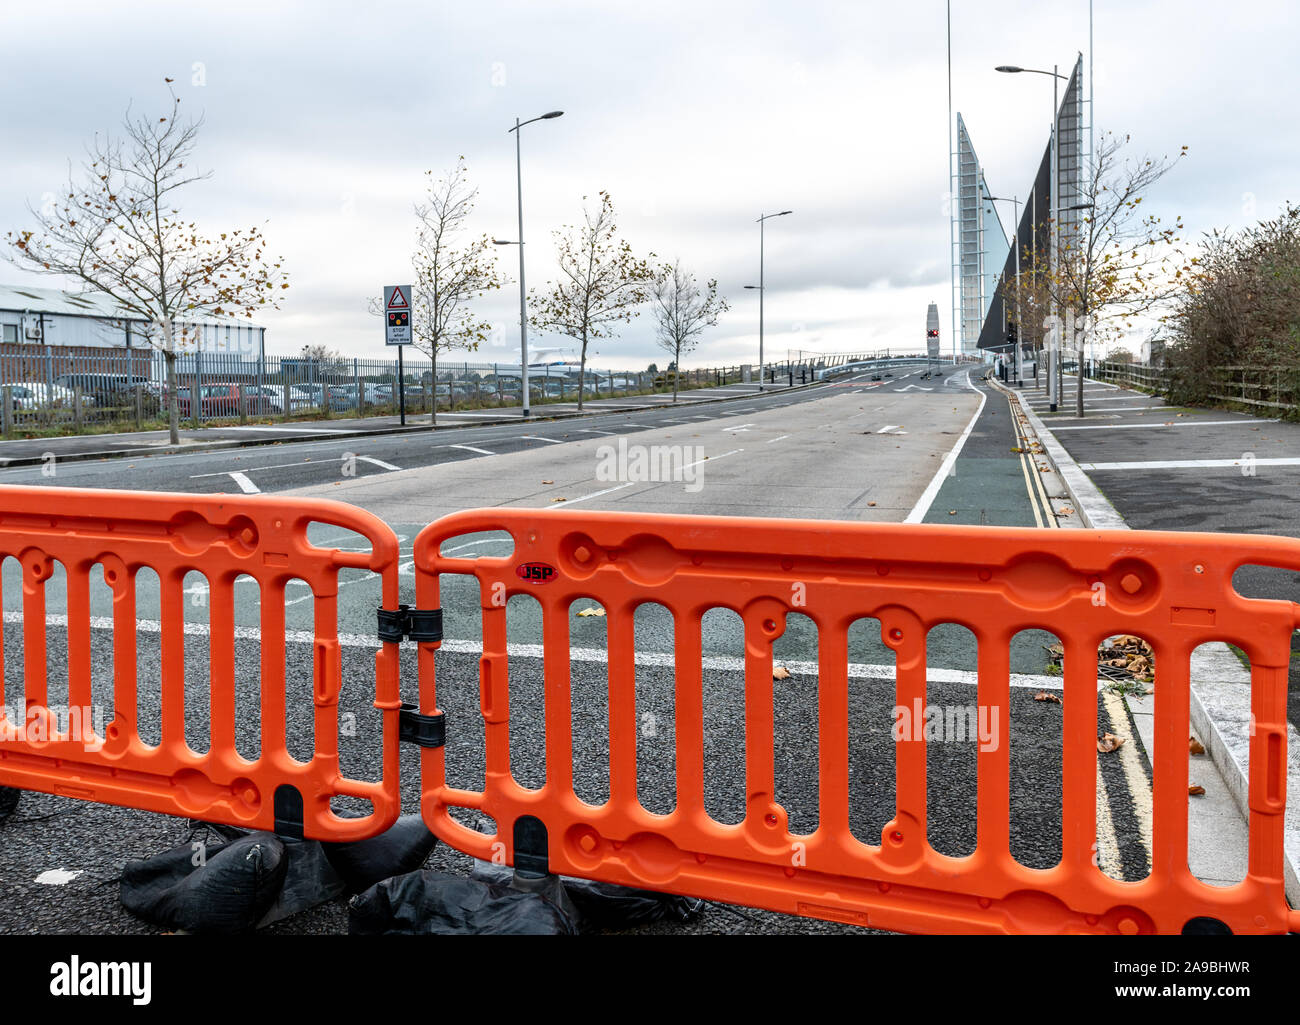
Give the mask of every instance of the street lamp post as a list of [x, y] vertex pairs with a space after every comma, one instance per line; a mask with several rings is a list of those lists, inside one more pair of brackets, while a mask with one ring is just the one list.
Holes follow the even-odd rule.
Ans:
[[[1057, 160], [1057, 115], [1059, 107], [1059, 80], [1069, 80], [1059, 73], [1059, 65], [1055, 65], [1052, 71], [1022, 68], [1018, 66], [1004, 65], [994, 69], [999, 72], [1011, 74], [1030, 73], [1049, 75], [1054, 77], [1050, 141], [1049, 183], [1052, 226], [1049, 247], [1049, 276], [1054, 277], [1057, 259], [1058, 217], [1059, 190]], [[1056, 372], [1060, 362], [1058, 351], [1059, 345], [1053, 344], [1048, 351], [1048, 389], [1049, 409], [1053, 412], [1057, 411], [1058, 391]], [[1056, 338], [1060, 333], [1060, 312], [1058, 308], [1057, 313], [1057, 328], [1052, 337]]]
[[507, 131], [516, 133], [517, 179], [518, 219], [519, 238], [515, 242], [493, 239], [494, 243], [500, 245], [516, 244], [519, 248], [519, 280], [520, 302], [522, 417], [527, 418], [530, 414], [530, 404], [529, 371], [527, 345], [527, 324], [522, 202], [522, 184], [520, 134], [519, 129], [536, 121], [561, 117], [564, 111], [552, 111], [537, 117], [521, 122], [517, 116], [515, 125]]
[[766, 219], [787, 215], [793, 212], [789, 210], [785, 210], [778, 213], [760, 216], [758, 220], [760, 227], [760, 284], [756, 286], [745, 286], [746, 289], [758, 290], [760, 294], [760, 334], [759, 357], [759, 391], [763, 390], [764, 376], [764, 296], [765, 288], [764, 265], [764, 223]]

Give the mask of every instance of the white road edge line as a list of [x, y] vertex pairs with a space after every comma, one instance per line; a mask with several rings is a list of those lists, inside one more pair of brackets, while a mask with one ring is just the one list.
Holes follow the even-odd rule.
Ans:
[[484, 449], [466, 445], [448, 445], [447, 448], [461, 449], [484, 455], [492, 455], [497, 453]]
[[971, 433], [987, 401], [987, 394], [974, 385], [970, 378], [970, 370], [966, 370], [964, 383], [980, 396], [980, 402], [975, 412], [964, 430], [941, 464], [924, 492], [903, 522], [908, 523], [919, 523], [923, 521], [939, 492], [945, 479], [950, 473], [960, 453]]

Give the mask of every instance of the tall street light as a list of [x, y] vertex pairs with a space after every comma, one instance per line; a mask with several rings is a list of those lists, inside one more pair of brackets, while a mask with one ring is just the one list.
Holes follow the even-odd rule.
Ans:
[[764, 295], [765, 289], [764, 266], [764, 223], [766, 219], [787, 215], [793, 212], [789, 210], [785, 210], [778, 213], [760, 216], [758, 220], [760, 227], [760, 286], [745, 286], [746, 289], [756, 290], [760, 291], [760, 340], [759, 363], [759, 390], [763, 391], [764, 377]]
[[[997, 197], [986, 194], [985, 199], [990, 203], [1011, 201], [1014, 206], [1013, 237], [1013, 246], [1015, 250], [1015, 316], [1016, 340], [1013, 345], [1013, 366], [1016, 386], [1022, 386], [1021, 365], [1021, 352], [1019, 332], [1022, 326], [1020, 312], [1020, 253], [1018, 227], [1019, 229], [1019, 197]], [[1005, 293], [1004, 295], [1004, 312], [1005, 310]]]
[[[1059, 73], [1059, 65], [1055, 65], [1052, 71], [1025, 68], [1009, 65], [995, 67], [998, 72], [1011, 74], [1032, 73], [1052, 76], [1054, 80], [1050, 140], [1051, 152], [1049, 170], [1049, 182], [1052, 232], [1049, 247], [1049, 274], [1054, 277], [1057, 257], [1058, 207], [1057, 115], [1059, 107], [1059, 80], [1069, 80]], [[1059, 363], [1058, 346], [1054, 346], [1048, 350], [1048, 389], [1049, 409], [1053, 412], [1057, 411], [1058, 389], [1056, 378], [1056, 368]], [[1059, 330], [1055, 334], [1059, 335], [1060, 310], [1056, 310]]]
[[521, 121], [517, 117], [515, 125], [507, 131], [516, 133], [518, 216], [519, 238], [515, 241], [493, 239], [494, 244], [501, 245], [516, 244], [519, 248], [519, 268], [520, 302], [522, 417], [527, 418], [530, 414], [530, 405], [529, 368], [527, 346], [527, 322], [522, 203], [522, 178], [521, 174], [520, 129], [525, 125], [541, 120], [561, 117], [564, 111], [552, 111], [526, 121]]

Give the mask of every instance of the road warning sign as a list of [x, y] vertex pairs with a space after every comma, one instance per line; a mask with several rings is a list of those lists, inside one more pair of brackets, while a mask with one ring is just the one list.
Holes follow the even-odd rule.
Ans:
[[406, 345], [412, 343], [412, 336], [410, 298], [412, 290], [410, 285], [384, 286], [385, 344], [390, 345]]

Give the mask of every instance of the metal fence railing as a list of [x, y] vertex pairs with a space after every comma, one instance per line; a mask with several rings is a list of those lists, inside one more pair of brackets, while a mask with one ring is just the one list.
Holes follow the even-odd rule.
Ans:
[[[518, 406], [523, 393], [519, 364], [438, 361], [404, 359], [400, 389], [396, 360], [260, 356], [237, 352], [194, 352], [177, 355], [175, 367], [176, 400], [182, 428], [221, 423], [396, 414], [400, 391], [408, 413]], [[74, 353], [55, 346], [22, 346], [20, 351], [0, 350], [0, 428], [5, 436], [34, 431], [57, 433], [157, 427], [167, 418], [170, 395], [164, 354], [145, 349]], [[574, 402], [581, 392], [586, 399], [620, 397], [757, 382], [758, 366], [739, 365], [639, 372], [588, 368], [583, 376], [569, 363], [529, 367], [529, 405]], [[864, 354], [838, 354], [827, 358], [780, 361], [763, 366], [763, 377], [767, 383], [804, 384], [816, 381], [818, 370], [864, 358]]]

